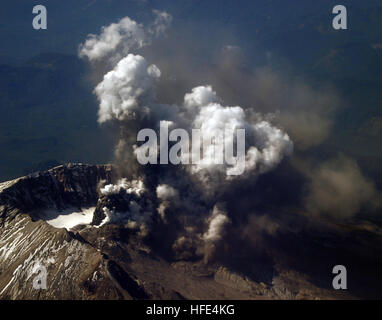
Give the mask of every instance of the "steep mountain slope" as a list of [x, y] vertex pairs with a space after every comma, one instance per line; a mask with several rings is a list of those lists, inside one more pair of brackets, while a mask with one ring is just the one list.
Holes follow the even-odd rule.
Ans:
[[[170, 261], [165, 259], [150, 246], [150, 242], [143, 240], [131, 231], [119, 224], [107, 224], [103, 226], [80, 224], [68, 230], [64, 228], [56, 228], [51, 225], [53, 220], [59, 216], [64, 219], [70, 216], [70, 212], [81, 212], [81, 209], [96, 207], [99, 195], [98, 188], [100, 182], [107, 183], [114, 181], [115, 177], [113, 167], [109, 165], [99, 166], [69, 164], [4, 183], [0, 184], [0, 298], [5, 299], [225, 299], [260, 299], [331, 298], [339, 296], [328, 290], [318, 288], [310, 283], [298, 272], [275, 272], [271, 270], [265, 270], [266, 276], [260, 276], [256, 281], [246, 274], [237, 272], [226, 266], [216, 263], [206, 264], [202, 261]], [[33, 282], [42, 266], [47, 270], [47, 289], [34, 289]], [[261, 264], [253, 268], [260, 270]]]

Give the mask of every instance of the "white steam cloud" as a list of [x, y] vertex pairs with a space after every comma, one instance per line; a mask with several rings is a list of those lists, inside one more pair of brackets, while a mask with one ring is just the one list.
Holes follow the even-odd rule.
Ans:
[[156, 192], [158, 199], [165, 200], [171, 200], [177, 197], [178, 197], [178, 192], [172, 187], [166, 184], [160, 184], [162, 185], [158, 185], [156, 189]]
[[92, 62], [96, 62], [103, 59], [108, 59], [113, 63], [117, 62], [132, 50], [141, 48], [149, 44], [153, 38], [162, 35], [170, 25], [172, 20], [172, 16], [165, 12], [157, 10], [152, 10], [156, 18], [152, 24], [146, 31], [143, 26], [126, 16], [116, 23], [112, 23], [108, 26], [102, 27], [100, 35], [90, 34], [85, 42], [79, 46], [79, 57], [87, 57]]
[[153, 86], [156, 79], [160, 77], [160, 70], [154, 65], [149, 66], [144, 58], [138, 55], [129, 54], [119, 62], [115, 68], [106, 74], [102, 82], [97, 85], [95, 92], [99, 100], [99, 117], [98, 121], [101, 123], [114, 119], [119, 120], [124, 120], [130, 117], [135, 117], [137, 112], [143, 113], [148, 112], [149, 102], [153, 100], [154, 96]]
[[208, 219], [209, 223], [207, 232], [203, 235], [203, 239], [206, 241], [216, 242], [220, 240], [222, 238], [222, 234], [224, 230], [224, 227], [229, 223], [229, 219], [225, 213], [221, 211], [215, 206], [212, 213], [210, 218]]
[[80, 57], [86, 57], [91, 61], [96, 61], [112, 55], [116, 58], [128, 53], [132, 49], [142, 47], [146, 41], [146, 36], [142, 25], [138, 24], [127, 16], [117, 23], [113, 23], [106, 27], [103, 27], [100, 35], [90, 34], [84, 44], [80, 44], [79, 53]]
[[104, 195], [108, 195], [117, 194], [121, 192], [121, 190], [125, 190], [127, 194], [135, 194], [139, 196], [145, 191], [146, 191], [142, 180], [135, 180], [129, 181], [125, 178], [118, 180], [117, 184], [109, 184], [100, 189], [101, 194]]
[[[194, 118], [191, 127], [200, 129], [204, 138], [210, 141], [217, 136], [217, 132], [225, 131], [224, 142], [233, 145], [238, 142], [234, 139], [236, 130], [240, 128], [245, 130], [246, 138], [248, 146], [246, 154], [242, 155], [245, 159], [237, 159], [235, 166], [227, 163], [222, 167], [215, 164], [214, 157], [214, 145], [208, 146], [204, 152], [205, 156], [198, 165], [194, 166], [193, 170], [197, 172], [203, 169], [216, 170], [223, 169], [229, 176], [234, 171], [239, 171], [238, 165], [244, 162], [246, 172], [257, 170], [258, 172], [263, 173], [274, 168], [282, 159], [286, 155], [292, 154], [293, 145], [288, 135], [268, 122], [264, 121], [254, 122], [247, 122], [245, 111], [239, 106], [229, 107], [224, 106], [218, 102], [218, 98], [216, 94], [210, 86], [200, 86], [192, 90], [192, 92], [185, 95], [184, 106], [191, 115], [194, 111]], [[200, 140], [195, 149], [200, 149], [201, 145]]]

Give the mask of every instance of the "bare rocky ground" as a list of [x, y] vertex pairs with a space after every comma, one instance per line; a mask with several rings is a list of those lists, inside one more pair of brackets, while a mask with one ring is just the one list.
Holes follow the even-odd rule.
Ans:
[[[45, 221], [43, 213], [45, 208], [64, 209], [70, 207], [82, 208], [96, 206], [98, 199], [97, 187], [100, 180], [111, 182], [115, 179], [111, 165], [96, 166], [70, 164], [0, 184], [0, 299], [325, 299], [378, 297], [378, 289], [381, 261], [380, 257], [381, 229], [370, 223], [351, 228], [351, 238], [333, 239], [327, 234], [293, 236], [283, 239], [283, 245], [269, 243], [274, 261], [263, 261], [250, 258], [251, 253], [245, 258], [233, 255], [226, 260], [210, 263], [197, 260], [172, 260], [165, 257], [150, 244], [121, 226], [110, 224], [99, 227], [92, 225], [81, 225], [69, 230], [53, 227]], [[331, 270], [323, 270], [324, 260], [335, 263], [338, 257], [341, 261], [355, 259], [359, 267], [357, 281], [349, 284], [349, 291], [339, 292], [331, 289]], [[47, 289], [35, 290], [33, 284], [35, 265], [44, 265], [47, 270]], [[376, 290], [368, 288], [369, 282], [374, 282]], [[360, 238], [348, 246], [350, 239]], [[328, 277], [321, 276], [324, 271], [328, 271]], [[345, 226], [339, 226], [340, 230], [345, 230]], [[364, 255], [364, 248], [370, 248]]]

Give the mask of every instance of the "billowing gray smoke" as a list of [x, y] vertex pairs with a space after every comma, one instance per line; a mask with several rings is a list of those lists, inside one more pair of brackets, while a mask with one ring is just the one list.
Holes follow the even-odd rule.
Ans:
[[[286, 155], [292, 154], [293, 145], [288, 135], [258, 114], [249, 117], [241, 106], [226, 106], [210, 85], [203, 85], [193, 88], [190, 92], [185, 94], [183, 103], [179, 105], [158, 103], [156, 97], [156, 85], [161, 76], [161, 72], [157, 66], [148, 62], [143, 56], [132, 53], [137, 49], [149, 45], [152, 39], [165, 33], [171, 21], [171, 16], [164, 12], [154, 11], [155, 21], [147, 28], [127, 17], [102, 29], [100, 35], [89, 35], [87, 40], [80, 47], [80, 56], [88, 58], [91, 63], [103, 63], [109, 66], [109, 70], [94, 90], [99, 102], [98, 121], [102, 123], [110, 122], [120, 127], [121, 134], [116, 150], [116, 163], [120, 170], [121, 180], [115, 185], [104, 186], [100, 191], [105, 195], [119, 193], [121, 188], [128, 190], [138, 185], [142, 194], [154, 199], [149, 203], [156, 203], [156, 209], [150, 214], [136, 203], [128, 207], [128, 212], [113, 212], [110, 208], [104, 207], [105, 217], [102, 223], [115, 223], [119, 221], [127, 221], [132, 228], [147, 229], [155, 224], [161, 225], [172, 233], [170, 242], [176, 257], [203, 256], [208, 260], [227, 232], [233, 213], [226, 209], [225, 202], [230, 201], [226, 194], [234, 194], [237, 183], [255, 180], [259, 175], [274, 169]], [[163, 156], [163, 152], [168, 152], [159, 141], [146, 141], [138, 136], [140, 129], [153, 129], [161, 139], [170, 140], [170, 147], [178, 144], [178, 151], [182, 151], [179, 160], [180, 164], [139, 164], [136, 157], [144, 157], [153, 149], [152, 160]], [[200, 141], [212, 141], [219, 136], [219, 132], [225, 132], [224, 138], [227, 145], [239, 148], [240, 141], [238, 131], [245, 129], [244, 152], [231, 156], [236, 160], [231, 162], [217, 162], [215, 156], [216, 144], [206, 145]], [[189, 140], [177, 133], [172, 134], [171, 129], [183, 128]], [[199, 129], [202, 139], [193, 139], [193, 129]], [[197, 162], [191, 161], [202, 148], [202, 158]], [[167, 129], [164, 136], [163, 128]], [[244, 163], [244, 168], [238, 168]]]

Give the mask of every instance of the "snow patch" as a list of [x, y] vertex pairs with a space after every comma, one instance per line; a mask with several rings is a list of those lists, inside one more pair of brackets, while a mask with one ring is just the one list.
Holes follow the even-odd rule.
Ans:
[[65, 228], [68, 230], [78, 225], [83, 224], [90, 224], [93, 218], [93, 214], [95, 210], [95, 207], [91, 207], [89, 208], [85, 208], [80, 211], [74, 209], [68, 209], [60, 212], [53, 210], [48, 210], [44, 213], [46, 217], [55, 217], [46, 220], [47, 223], [56, 228]]

